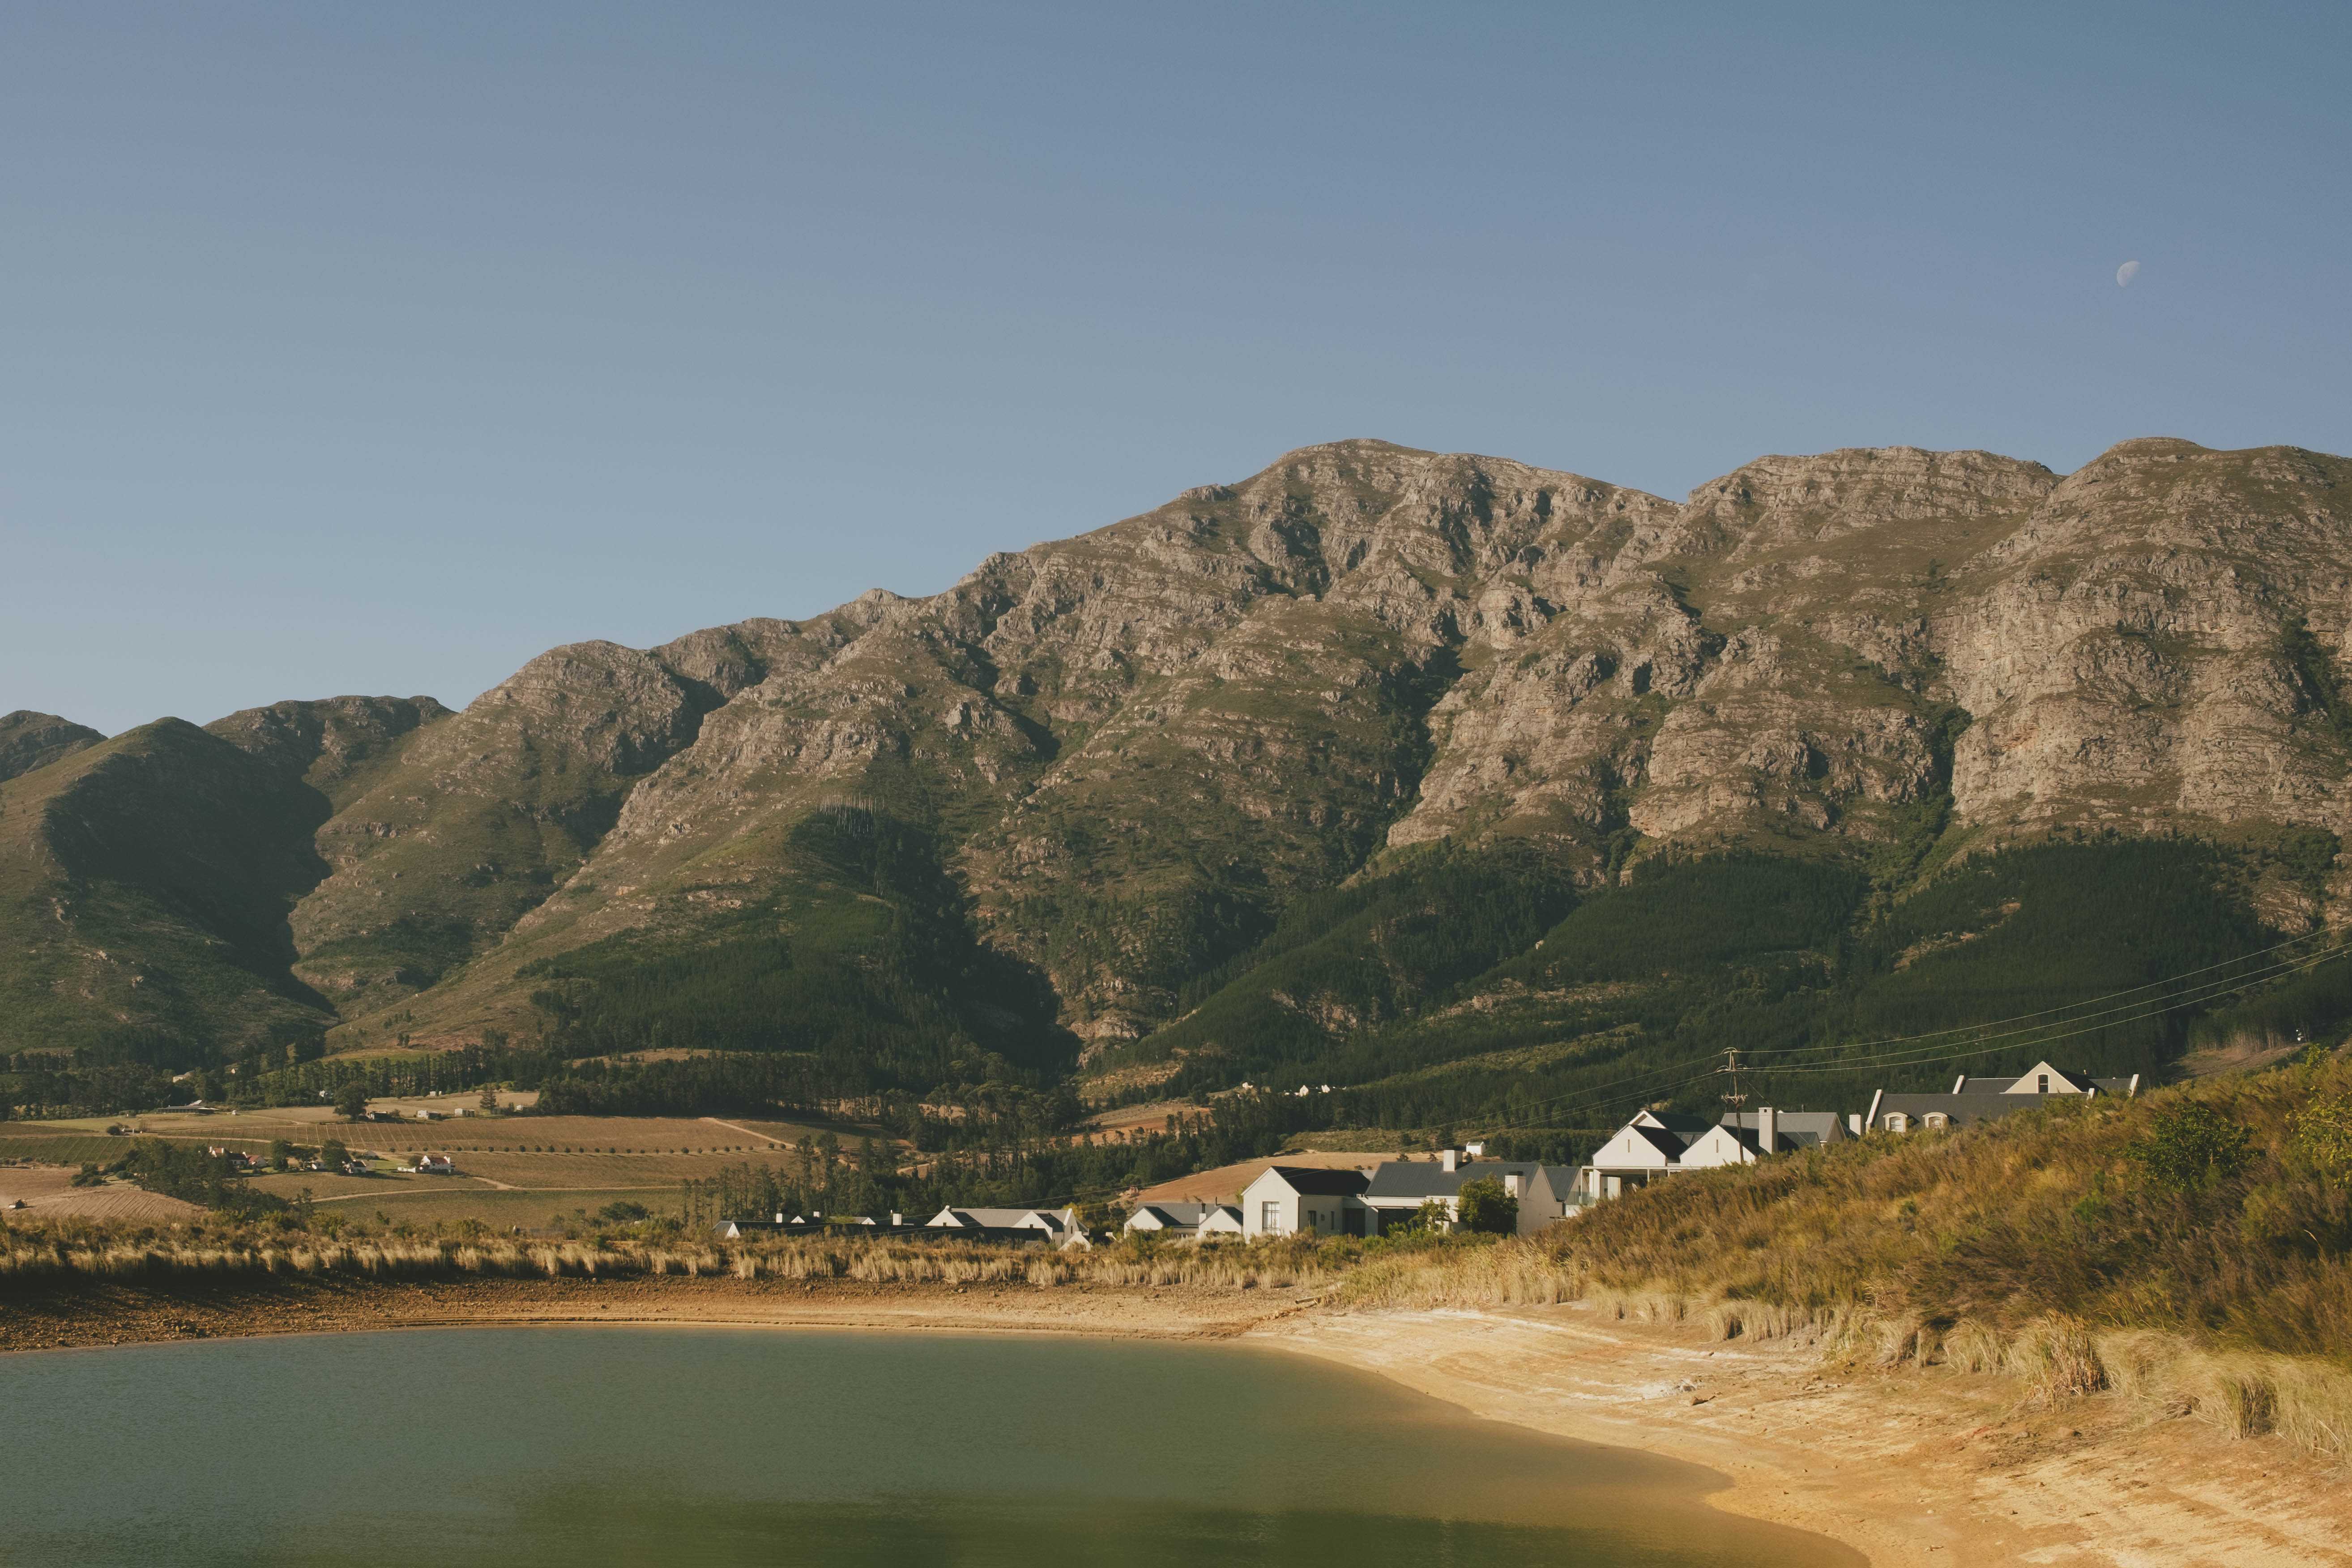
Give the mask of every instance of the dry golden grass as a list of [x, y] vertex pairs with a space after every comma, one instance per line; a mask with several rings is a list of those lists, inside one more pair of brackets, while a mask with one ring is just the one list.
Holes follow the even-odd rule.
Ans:
[[[2352, 1203], [2313, 1126], [2336, 1126], [2352, 1088], [2352, 1064], [2339, 1058], [2122, 1102], [2059, 1104], [1950, 1137], [1877, 1138], [1748, 1167], [1679, 1176], [1523, 1241], [1370, 1261], [1339, 1283], [1338, 1300], [1369, 1307], [1473, 1307], [1583, 1298], [1620, 1319], [1704, 1321], [1717, 1338], [1799, 1339], [1858, 1365], [1936, 1367], [2016, 1378], [2029, 1398], [2053, 1404], [2111, 1387], [2155, 1413], [2193, 1414], [2241, 1436], [2274, 1431], [2321, 1455], [2352, 1459]], [[2155, 1185], [2137, 1158], [2158, 1117], [2188, 1103], [2218, 1110], [2248, 1139], [2244, 1170], [2187, 1192]]]
[[[941, 1237], [764, 1237], [717, 1244], [663, 1223], [601, 1229], [584, 1223], [561, 1241], [499, 1235], [485, 1226], [352, 1225], [287, 1215], [248, 1224], [212, 1218], [192, 1224], [131, 1226], [67, 1218], [0, 1226], [0, 1294], [82, 1278], [161, 1281], [278, 1275], [348, 1275], [384, 1279], [469, 1275], [710, 1275], [747, 1280], [835, 1279], [922, 1284], [1014, 1281], [1048, 1289], [1075, 1282], [1132, 1287], [1182, 1285], [1236, 1290], [1328, 1287], [1360, 1256], [1360, 1247], [1308, 1238], [1250, 1244], [1156, 1247], [1147, 1243], [1069, 1251]], [[518, 1202], [548, 1194], [487, 1194]]]

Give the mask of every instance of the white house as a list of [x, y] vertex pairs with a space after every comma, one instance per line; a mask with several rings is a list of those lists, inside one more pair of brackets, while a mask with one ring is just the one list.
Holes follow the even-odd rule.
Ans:
[[1711, 1126], [1704, 1118], [1643, 1110], [1636, 1115], [1596, 1152], [1583, 1173], [1587, 1198], [1598, 1200], [1618, 1196], [1628, 1187], [1642, 1186], [1677, 1169], [1687, 1147], [1708, 1131]]
[[1361, 1170], [1277, 1165], [1267, 1166], [1242, 1193], [1242, 1234], [1249, 1237], [1298, 1234], [1365, 1235], [1369, 1208], [1361, 1197], [1370, 1181]]
[[1831, 1111], [1785, 1111], [1768, 1107], [1757, 1110], [1728, 1113], [1712, 1124], [1702, 1118], [1652, 1111], [1640, 1112], [1602, 1146], [1580, 1173], [1580, 1197], [1586, 1202], [1604, 1200], [1675, 1173], [1746, 1163], [1794, 1150], [1843, 1141], [1849, 1135], [1847, 1123]]
[[1687, 1145], [1675, 1169], [1693, 1170], [1750, 1163], [1757, 1159], [1846, 1140], [1847, 1126], [1834, 1111], [1784, 1111], [1767, 1107], [1756, 1111], [1729, 1113]]
[[1061, 1247], [1085, 1247], [1092, 1245], [1074, 1209], [1049, 1210], [1034, 1208], [961, 1207], [947, 1206], [925, 1223], [926, 1226], [1000, 1233], [1008, 1232], [1034, 1233], [1035, 1239]]
[[1869, 1110], [1859, 1119], [1864, 1130], [1900, 1133], [1953, 1129], [1996, 1118], [2040, 1102], [2043, 1097], [2063, 1095], [2135, 1097], [2141, 1080], [2137, 1073], [2126, 1078], [2095, 1079], [2085, 1074], [2061, 1069], [2043, 1060], [2016, 1078], [1979, 1081], [1960, 1074], [1949, 1094], [1874, 1093]]
[[1441, 1205], [1449, 1225], [1459, 1221], [1461, 1188], [1469, 1182], [1495, 1179], [1517, 1206], [1517, 1234], [1528, 1235], [1566, 1216], [1575, 1205], [1575, 1170], [1535, 1163], [1462, 1159], [1463, 1152], [1483, 1150], [1483, 1144], [1472, 1144], [1465, 1151], [1442, 1150], [1433, 1160], [1384, 1162], [1373, 1171], [1363, 1199], [1373, 1214], [1372, 1233], [1379, 1234], [1389, 1226], [1413, 1217], [1427, 1203]]
[[1236, 1205], [1185, 1201], [1171, 1201], [1139, 1205], [1122, 1226], [1129, 1233], [1156, 1235], [1171, 1240], [1196, 1240], [1205, 1234], [1241, 1234], [1243, 1229], [1241, 1211]]

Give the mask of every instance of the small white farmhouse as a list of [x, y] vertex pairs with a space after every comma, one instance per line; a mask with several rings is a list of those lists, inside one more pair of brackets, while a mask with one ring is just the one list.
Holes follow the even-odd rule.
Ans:
[[1364, 1235], [1368, 1209], [1362, 1198], [1370, 1178], [1360, 1170], [1276, 1165], [1269, 1166], [1243, 1191], [1241, 1203], [1243, 1235], [1252, 1237], [1305, 1233], [1328, 1235]]

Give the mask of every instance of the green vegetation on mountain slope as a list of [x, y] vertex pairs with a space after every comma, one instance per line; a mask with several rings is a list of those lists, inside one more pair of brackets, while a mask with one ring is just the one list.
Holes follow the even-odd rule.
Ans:
[[[995, 1081], [1049, 1087], [1073, 1065], [1076, 1043], [1054, 1025], [1054, 996], [1043, 980], [975, 941], [960, 888], [943, 870], [930, 835], [869, 808], [843, 806], [814, 814], [793, 827], [791, 842], [804, 878], [787, 896], [711, 919], [694, 931], [653, 941], [631, 932], [532, 965], [525, 976], [543, 983], [533, 1001], [547, 1017], [546, 1045], [562, 1058], [609, 1056], [685, 1047], [699, 1051], [785, 1053], [799, 1058], [800, 1101]], [[658, 1062], [641, 1070], [650, 1088], [688, 1069]]]
[[286, 919], [295, 900], [322, 875], [310, 836], [329, 813], [326, 800], [294, 778], [192, 725], [168, 719], [139, 728], [0, 785], [0, 939], [12, 959], [0, 968], [0, 1049], [79, 1050], [94, 1059], [185, 1065], [250, 1047], [289, 1046], [321, 1035], [331, 1015], [289, 974], [294, 955]]
[[[2216, 980], [2258, 973], [2261, 951], [2282, 940], [2247, 908], [2245, 856], [2196, 843], [2122, 839], [2028, 847], [1967, 861], [1886, 908], [1874, 907], [1862, 869], [1841, 862], [1745, 856], [1647, 864], [1624, 886], [1596, 890], [1517, 954], [1434, 993], [1419, 1011], [1356, 1027], [1340, 1021], [1378, 1015], [1391, 979], [1368, 954], [1366, 927], [1346, 919], [1241, 971], [1190, 1017], [1129, 1049], [1181, 1061], [1176, 1076], [1150, 1091], [1207, 1090], [1244, 1081], [1334, 1085], [1300, 1104], [1307, 1125], [1494, 1131], [1563, 1157], [1589, 1146], [1595, 1132], [1646, 1102], [1711, 1112], [1727, 1086], [1712, 1074], [1737, 1046], [1757, 1101], [1790, 1108], [1860, 1109], [1875, 1088], [1944, 1088], [1956, 1069], [1988, 1075], [2048, 1055], [2098, 1074], [2150, 1073], [2182, 1049], [2200, 1014], [2230, 999], [2158, 1012], [2190, 990], [2155, 984], [2198, 970]], [[1461, 907], [1425, 898], [1414, 907], [1441, 927], [1471, 928]], [[2147, 986], [2118, 1013], [2078, 1006], [2087, 998]], [[2032, 1026], [1989, 1033], [1980, 1025], [2047, 1010]], [[2315, 1029], [2333, 990], [2304, 1000]], [[1898, 1048], [1885, 1041], [1933, 1035]]]

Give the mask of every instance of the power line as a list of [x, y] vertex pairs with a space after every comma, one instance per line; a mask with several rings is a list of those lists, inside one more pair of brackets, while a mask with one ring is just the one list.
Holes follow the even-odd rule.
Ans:
[[[2015, 1051], [2018, 1046], [2002, 1044], [1970, 1051], [1937, 1050], [1861, 1059], [1856, 1061], [1792, 1066], [1772, 1069], [1780, 1074], [1843, 1072], [1871, 1066], [1905, 1066], [1937, 1060], [1960, 1060]], [[2085, 1025], [2082, 1027], [2038, 1037], [2036, 1047], [2129, 1023], [2139, 1022], [2211, 999], [2200, 994], [2154, 1006], [2134, 1017]], [[2337, 949], [2293, 967], [2296, 973], [2305, 973], [2344, 954], [2345, 950]]]
[[[1780, 1055], [1810, 1054], [1901, 1045], [2021, 1024], [2176, 984], [2217, 970], [2249, 962], [2332, 933], [2324, 928], [2267, 947], [2162, 979], [2027, 1014], [1917, 1034], [1843, 1044], [1784, 1047]], [[2239, 977], [2229, 984], [2243, 984], [2261, 976], [2257, 973]], [[2301, 960], [2296, 958], [2271, 967], [2268, 973]]]
[[[2209, 982], [2171, 998], [2150, 997], [2087, 1016], [2077, 1013], [2080, 1007], [2174, 984], [2302, 944], [2322, 931], [2164, 979], [2010, 1018], [1857, 1045], [1792, 1047], [1780, 1055], [1866, 1051], [1873, 1046], [1901, 1045], [1973, 1033], [1973, 1050], [1935, 1049], [1867, 1054], [1827, 1063], [1748, 1067], [1767, 1075], [1846, 1072], [1875, 1067], [1906, 1066], [1934, 1060], [1966, 1060], [2018, 1049], [2017, 1044], [1985, 1044], [2031, 1036], [2041, 1046], [2162, 1016], [2282, 973], [2308, 972], [2352, 951], [2339, 946], [2316, 954], [2305, 953], [2263, 966], [2252, 972]], [[1726, 1067], [1709, 1068], [1664, 1085], [1654, 1082], [1677, 1069], [1668, 1066], [1534, 1103], [1506, 1119], [1478, 1121], [1480, 1126], [1502, 1131], [1530, 1124], [1530, 1112], [1554, 1107], [1587, 1110], [1635, 1097], [1633, 1091], [1612, 1095], [1604, 1092], [1619, 1084], [1646, 1084], [1638, 1096], [1648, 1100], [1710, 1079], [1730, 1076], [1737, 1094], [1738, 1056], [1734, 1052]], [[1976, 1031], [2044, 1017], [2055, 1021], [1987, 1037]]]

